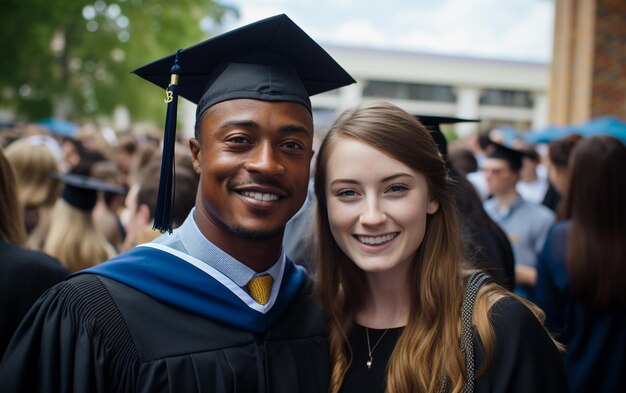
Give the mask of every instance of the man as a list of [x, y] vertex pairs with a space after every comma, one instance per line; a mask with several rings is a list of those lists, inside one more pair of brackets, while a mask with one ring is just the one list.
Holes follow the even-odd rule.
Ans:
[[[132, 178], [131, 185], [125, 199], [125, 209], [122, 215], [126, 234], [122, 248], [125, 252], [139, 244], [154, 240], [160, 233], [153, 229], [153, 223], [158, 192], [158, 185], [154, 180], [159, 177], [161, 162], [156, 160], [147, 164]], [[186, 169], [183, 161], [178, 163], [174, 180], [175, 202], [172, 212], [172, 221], [173, 229], [181, 226], [194, 206], [198, 187], [198, 177], [192, 169]]]
[[172, 234], [85, 272], [53, 288], [36, 305], [17, 332], [0, 367], [0, 384], [5, 392], [21, 391], [270, 392], [327, 392], [329, 365], [322, 313], [312, 299], [310, 284], [303, 269], [286, 259], [280, 249], [286, 222], [300, 209], [306, 195], [313, 136], [310, 95], [355, 82], [324, 50], [282, 14], [222, 35], [136, 70], [138, 74], [165, 88], [171, 80], [167, 74], [176, 58], [181, 66], [172, 69], [180, 75], [179, 94], [197, 103], [196, 137], [190, 141], [194, 168], [200, 177], [196, 206], [184, 223]]
[[520, 177], [523, 153], [500, 144], [493, 142], [494, 149], [487, 156], [483, 165], [489, 192], [494, 197], [484, 202], [485, 210], [502, 228], [509, 238], [512, 246], [515, 260], [515, 269], [516, 293], [526, 297], [531, 297], [536, 280], [536, 262], [537, 256], [543, 246], [549, 230], [555, 219], [553, 212], [544, 206], [525, 201], [516, 190], [516, 185]]
[[542, 204], [549, 186], [547, 176], [547, 170], [541, 163], [541, 158], [537, 152], [533, 147], [525, 147], [520, 149], [524, 154], [522, 160], [522, 167], [520, 171], [520, 179], [516, 186], [518, 192], [526, 201], [538, 204]]

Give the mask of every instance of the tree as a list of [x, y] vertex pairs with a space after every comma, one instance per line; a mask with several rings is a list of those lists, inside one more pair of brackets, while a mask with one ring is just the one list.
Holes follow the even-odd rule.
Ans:
[[151, 99], [155, 93], [154, 88], [129, 72], [149, 61], [168, 55], [208, 36], [200, 27], [200, 21], [212, 21], [217, 27], [225, 17], [238, 14], [232, 7], [222, 5], [214, 0], [62, 0], [58, 1], [40, 0], [3, 0], [2, 21], [0, 25], [0, 40], [3, 44], [3, 54], [0, 63], [0, 107], [12, 109], [21, 119], [29, 120], [55, 115], [76, 120], [91, 119], [98, 115], [108, 115], [118, 105], [127, 107], [134, 119], [150, 119], [162, 122], [163, 111], [162, 100]]

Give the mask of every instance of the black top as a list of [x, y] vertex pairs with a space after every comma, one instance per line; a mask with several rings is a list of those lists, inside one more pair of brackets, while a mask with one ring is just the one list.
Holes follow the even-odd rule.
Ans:
[[[490, 315], [496, 336], [496, 352], [490, 369], [476, 381], [474, 392], [567, 392], [567, 383], [558, 351], [543, 327], [530, 311], [516, 299], [508, 297], [499, 301], [491, 308]], [[387, 362], [403, 328], [390, 329], [380, 342], [373, 354], [372, 369], [367, 368], [366, 363], [368, 358], [365, 328], [355, 325], [349, 336], [349, 342], [352, 349], [353, 359], [345, 378], [341, 393], [362, 392], [381, 393], [385, 392]], [[479, 336], [474, 329], [475, 360], [477, 375], [484, 361], [484, 353]], [[373, 346], [384, 330], [370, 330], [370, 341]]]
[[53, 285], [65, 279], [70, 272], [55, 259], [46, 254], [24, 249], [0, 240], [0, 360], [7, 345], [19, 323], [30, 308], [44, 291]]
[[7, 350], [6, 356], [0, 364], [0, 384], [3, 392], [210, 392], [319, 393], [327, 391], [329, 370], [328, 349], [321, 310], [312, 300], [310, 284], [304, 287], [291, 305], [266, 333], [257, 334], [220, 323], [160, 302], [137, 290], [114, 280], [91, 274], [82, 274], [55, 286], [31, 309]]
[[346, 374], [343, 385], [340, 391], [342, 393], [359, 392], [384, 392], [386, 387], [386, 369], [388, 361], [392, 353], [396, 343], [403, 331], [403, 327], [389, 329], [385, 334], [386, 329], [373, 329], [369, 328], [370, 347], [375, 349], [372, 353], [372, 358], [371, 367], [368, 368], [367, 363], [369, 359], [368, 353], [367, 332], [365, 327], [355, 324], [349, 336], [349, 341], [352, 352], [352, 362]]

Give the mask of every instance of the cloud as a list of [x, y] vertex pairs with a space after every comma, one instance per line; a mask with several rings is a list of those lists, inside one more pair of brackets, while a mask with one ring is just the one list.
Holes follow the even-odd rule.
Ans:
[[421, 51], [462, 55], [548, 62], [551, 56], [552, 32], [554, 5], [552, 1], [542, 0], [413, 0], [358, 1], [354, 0], [231, 0], [241, 11], [240, 25], [272, 15], [284, 12], [316, 39], [324, 43]]

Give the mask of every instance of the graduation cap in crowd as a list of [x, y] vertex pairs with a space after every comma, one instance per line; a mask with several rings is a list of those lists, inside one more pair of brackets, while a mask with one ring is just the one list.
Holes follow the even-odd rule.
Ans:
[[464, 122], [478, 122], [481, 120], [475, 119], [468, 119], [443, 116], [428, 116], [416, 115], [415, 117], [429, 130], [431, 135], [435, 141], [443, 158], [447, 161], [448, 157], [447, 141], [440, 128], [441, 124], [454, 124]]
[[165, 128], [163, 157], [154, 227], [162, 232], [171, 231], [171, 208], [173, 201], [172, 177], [177, 99], [179, 95], [197, 104], [196, 122], [210, 106], [227, 100], [244, 98], [276, 102], [282, 101], [300, 103], [311, 111], [310, 96], [356, 82], [330, 55], [285, 15], [281, 14], [242, 27], [215, 37], [139, 68], [134, 73], [166, 90], [166, 101], [168, 105]]
[[486, 156], [490, 158], [506, 160], [510, 165], [513, 170], [517, 171], [521, 169], [522, 165], [522, 159], [526, 154], [523, 152], [493, 141], [489, 144], [492, 146], [491, 150]]
[[53, 174], [50, 176], [56, 179], [62, 181], [65, 185], [61, 194], [61, 198], [70, 205], [82, 211], [91, 212], [96, 203], [98, 191], [109, 192], [123, 194], [127, 192], [126, 188], [121, 186], [110, 184], [95, 178], [70, 173], [64, 174]]

